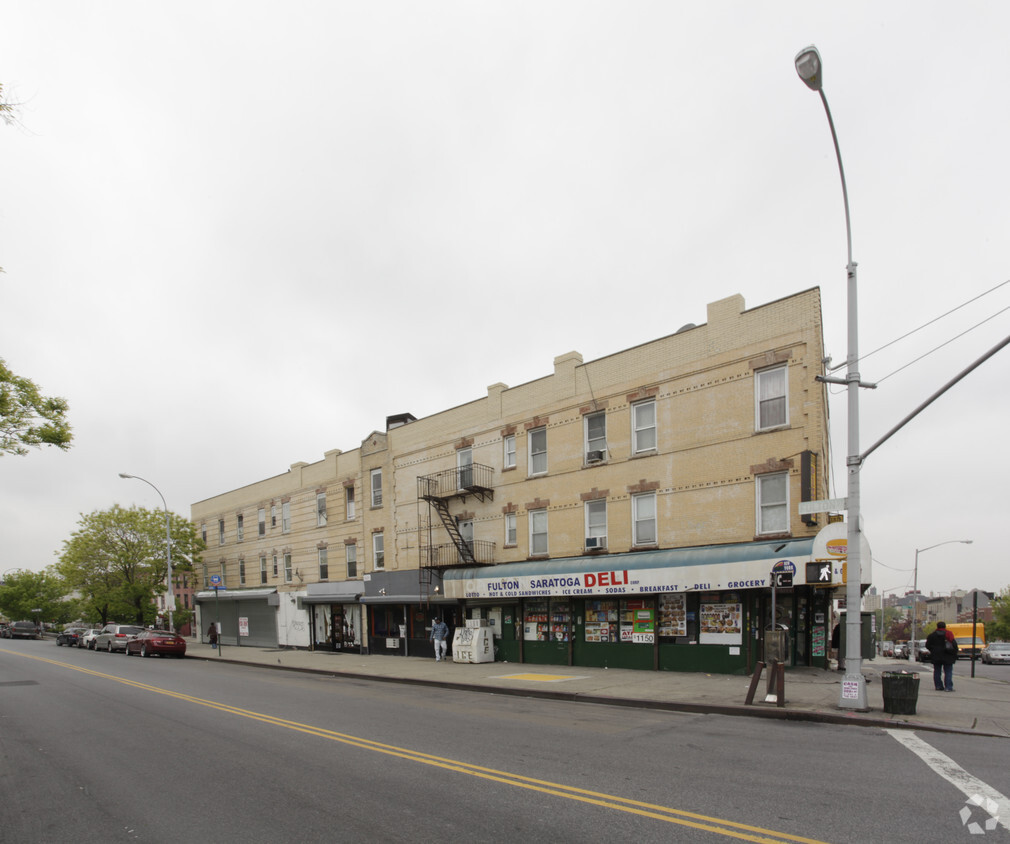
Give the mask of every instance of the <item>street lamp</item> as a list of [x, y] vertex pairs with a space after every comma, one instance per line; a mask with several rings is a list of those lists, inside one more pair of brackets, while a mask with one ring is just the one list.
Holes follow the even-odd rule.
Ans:
[[918, 593], [917, 584], [918, 562], [919, 554], [944, 545], [957, 543], [964, 544], [972, 544], [973, 540], [949, 540], [921, 549], [915, 549], [915, 555], [913, 589], [913, 606], [910, 636], [910, 657], [914, 659], [915, 655], [916, 643], [915, 629], [916, 625]]
[[818, 375], [820, 381], [847, 385], [848, 413], [848, 445], [846, 462], [848, 473], [847, 504], [848, 518], [847, 527], [846, 642], [846, 670], [841, 687], [839, 707], [861, 711], [868, 710], [866, 683], [862, 673], [861, 636], [861, 542], [859, 477], [862, 460], [859, 448], [859, 386], [875, 386], [861, 383], [858, 370], [858, 321], [856, 264], [852, 258], [852, 237], [847, 190], [838, 141], [828, 103], [822, 88], [823, 80], [821, 57], [812, 44], [798, 53], [794, 60], [797, 73], [805, 85], [819, 94], [826, 114], [834, 145], [842, 186], [847, 238], [847, 312], [848, 330], [847, 371], [845, 380]]
[[171, 539], [169, 511], [164, 496], [154, 484], [141, 477], [124, 473], [119, 473], [119, 477], [125, 479], [136, 479], [148, 484], [158, 493], [162, 500], [165, 511], [166, 533], [166, 555], [168, 588], [166, 595], [166, 605], [168, 609], [169, 630], [174, 633], [173, 613], [175, 600], [173, 587], [171, 553]]

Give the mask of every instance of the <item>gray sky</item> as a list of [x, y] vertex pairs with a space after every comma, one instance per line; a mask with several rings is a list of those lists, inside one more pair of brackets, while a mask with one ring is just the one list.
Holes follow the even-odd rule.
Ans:
[[[8, 97], [22, 102], [21, 127], [0, 127], [0, 290], [3, 312], [0, 354], [14, 370], [70, 401], [75, 448], [0, 459], [0, 570], [49, 566], [84, 513], [116, 504], [161, 507], [155, 491], [119, 471], [155, 482], [174, 511], [188, 516], [191, 503], [321, 458], [329, 448], [353, 449], [392, 412], [424, 416], [482, 396], [490, 383], [519, 384], [550, 373], [554, 356], [575, 349], [588, 361], [706, 320], [706, 303], [740, 292], [752, 307], [819, 284], [822, 290], [827, 350], [838, 364], [846, 359], [845, 226], [838, 170], [823, 107], [795, 75], [793, 56], [811, 41], [819, 47], [848, 182], [860, 300], [860, 350], [864, 355], [995, 287], [999, 289], [861, 363], [862, 377], [881, 386], [862, 393], [861, 444], [866, 448], [933, 392], [1010, 333], [1010, 217], [1009, 4], [1001, 2], [787, 3], [447, 2], [49, 2], [0, 0], [0, 77]], [[983, 365], [868, 459], [862, 474], [863, 510], [879, 590], [910, 589], [915, 548], [973, 538], [920, 555], [919, 585], [926, 593], [975, 586], [997, 591], [1010, 583], [1006, 534], [1010, 349]], [[845, 388], [832, 388], [833, 494], [845, 495]], [[988, 318], [988, 322], [893, 376], [888, 375]]]

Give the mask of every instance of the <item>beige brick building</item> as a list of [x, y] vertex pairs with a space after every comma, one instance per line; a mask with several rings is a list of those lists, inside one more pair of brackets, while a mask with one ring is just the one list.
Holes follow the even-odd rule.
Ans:
[[468, 618], [492, 625], [499, 658], [524, 661], [743, 671], [761, 655], [772, 565], [795, 574], [794, 586], [778, 595], [778, 620], [790, 628], [792, 660], [815, 665], [824, 658], [826, 592], [806, 586], [804, 567], [825, 517], [798, 516], [799, 501], [828, 498], [828, 418], [825, 386], [817, 381], [824, 357], [819, 290], [812, 289], [748, 310], [739, 295], [709, 304], [707, 322], [588, 363], [576, 351], [558, 355], [551, 374], [515, 388], [493, 383], [479, 399], [422, 419], [400, 413], [350, 451], [330, 451], [316, 464], [294, 464], [287, 473], [193, 504], [192, 519], [205, 533], [201, 629], [220, 618], [225, 641], [430, 656], [427, 638], [433, 614], [444, 614], [455, 628]]

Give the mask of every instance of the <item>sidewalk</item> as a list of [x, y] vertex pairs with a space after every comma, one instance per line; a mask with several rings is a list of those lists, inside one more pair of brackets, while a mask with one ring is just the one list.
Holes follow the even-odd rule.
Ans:
[[[955, 667], [955, 693], [935, 692], [932, 683], [932, 666], [885, 658], [864, 662], [870, 712], [860, 713], [839, 709], [841, 672], [798, 667], [785, 672], [785, 706], [765, 702], [765, 679], [763, 675], [752, 705], [744, 705], [751, 677], [732, 675], [646, 671], [507, 663], [459, 664], [427, 658], [318, 652], [283, 648], [275, 649], [226, 645], [219, 651], [191, 639], [187, 641], [187, 657], [223, 663], [249, 664], [272, 668], [471, 691], [671, 710], [823, 722], [829, 723], [967, 733], [997, 737], [1010, 737], [1010, 669], [1003, 680], [970, 676], [970, 663], [960, 662]], [[881, 671], [920, 671], [919, 692], [915, 715], [892, 715], [883, 711]]]

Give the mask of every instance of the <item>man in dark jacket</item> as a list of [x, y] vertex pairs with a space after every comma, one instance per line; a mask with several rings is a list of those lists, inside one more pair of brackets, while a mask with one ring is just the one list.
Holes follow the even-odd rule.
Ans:
[[934, 667], [934, 683], [936, 690], [941, 691], [953, 692], [952, 669], [957, 659], [958, 647], [953, 634], [947, 630], [945, 622], [939, 621], [935, 630], [926, 639], [925, 645]]

